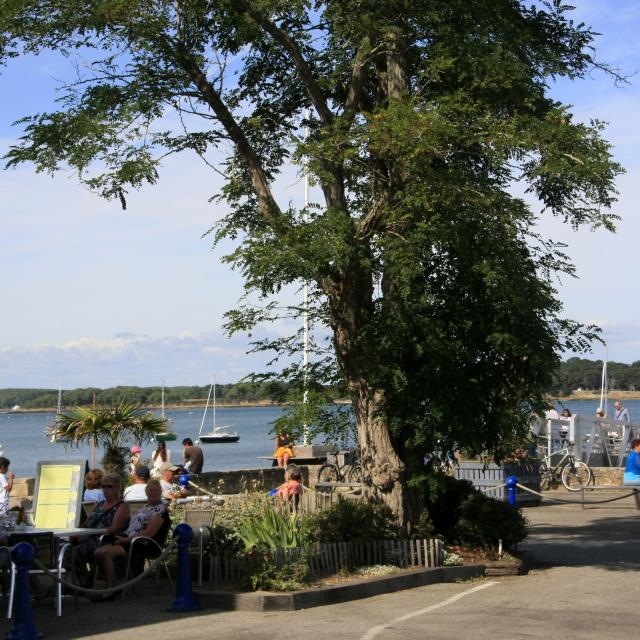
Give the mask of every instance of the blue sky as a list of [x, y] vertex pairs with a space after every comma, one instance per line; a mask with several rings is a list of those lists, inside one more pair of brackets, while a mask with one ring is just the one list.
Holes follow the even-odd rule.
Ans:
[[[220, 187], [220, 178], [197, 159], [181, 156], [166, 161], [158, 185], [130, 194], [127, 211], [88, 192], [69, 174], [39, 175], [28, 165], [0, 173], [0, 299], [0, 387], [56, 387], [60, 375], [65, 388], [124, 384], [155, 385], [164, 378], [167, 385], [206, 384], [214, 372], [219, 382], [230, 382], [263, 365], [264, 358], [246, 355], [248, 341], [245, 337], [226, 338], [221, 329], [223, 312], [234, 305], [241, 293], [242, 279], [219, 261], [225, 247], [212, 251], [210, 239], [202, 236], [223, 212], [207, 201]], [[628, 173], [619, 180], [620, 198], [615, 210], [622, 218], [617, 235], [586, 230], [575, 233], [553, 220], [542, 220], [542, 231], [568, 243], [580, 277], [557, 283], [569, 318], [601, 324], [606, 334], [610, 359], [626, 362], [640, 360], [640, 307], [636, 285], [640, 264], [640, 223], [636, 212], [640, 194], [639, 127], [640, 75], [631, 78], [631, 85], [616, 88], [612, 80], [596, 70], [585, 81], [555, 84], [552, 91], [558, 99], [574, 105], [573, 113], [584, 121], [594, 116], [610, 123], [606, 134]], [[0, 70], [0, 152], [4, 153], [21, 131], [10, 124], [22, 116], [49, 109], [57, 80], [69, 74], [68, 62], [49, 56], [15, 61]], [[576, 0], [576, 16], [602, 34], [596, 41], [598, 58], [632, 75], [640, 70], [640, 4], [635, 0]], [[300, 200], [302, 186], [293, 170], [288, 171], [277, 190], [280, 200]], [[593, 357], [601, 357], [602, 349], [597, 346]]]

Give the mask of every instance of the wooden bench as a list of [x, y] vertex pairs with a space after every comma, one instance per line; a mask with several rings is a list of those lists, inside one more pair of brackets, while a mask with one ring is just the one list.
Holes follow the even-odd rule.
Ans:
[[640, 485], [594, 485], [580, 488], [582, 509], [585, 509], [585, 504], [590, 504], [585, 501], [585, 491], [626, 491], [633, 494], [637, 509], [640, 510]]

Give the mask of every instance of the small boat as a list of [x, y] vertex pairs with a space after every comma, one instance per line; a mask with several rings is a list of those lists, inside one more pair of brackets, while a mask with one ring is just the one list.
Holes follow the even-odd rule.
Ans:
[[[175, 441], [177, 438], [177, 434], [169, 430], [167, 432], [158, 434], [155, 435], [155, 442], [166, 442]], [[161, 407], [161, 417], [165, 419], [167, 427], [169, 427], [172, 421], [165, 416], [165, 402], [164, 383], [164, 379], [162, 382]]]
[[[239, 441], [240, 436], [234, 431], [230, 431], [230, 425], [222, 426], [216, 426], [216, 400], [215, 377], [213, 378], [209, 392], [199, 431], [197, 443], [209, 444], [222, 443], [231, 443]], [[207, 433], [202, 432], [212, 392], [213, 390], [213, 427], [211, 431]]]
[[230, 443], [239, 441], [240, 436], [234, 431], [229, 431], [230, 427], [228, 426], [222, 426], [218, 427], [214, 427], [212, 432], [199, 435], [199, 442], [207, 444], [214, 443]]

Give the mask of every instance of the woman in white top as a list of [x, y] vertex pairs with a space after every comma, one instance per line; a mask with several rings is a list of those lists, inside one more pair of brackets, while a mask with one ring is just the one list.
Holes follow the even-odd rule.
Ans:
[[152, 454], [152, 458], [153, 468], [151, 472], [152, 477], [156, 478], [160, 478], [162, 474], [161, 475], [160, 467], [166, 462], [171, 462], [171, 452], [168, 450], [164, 441], [160, 441]]

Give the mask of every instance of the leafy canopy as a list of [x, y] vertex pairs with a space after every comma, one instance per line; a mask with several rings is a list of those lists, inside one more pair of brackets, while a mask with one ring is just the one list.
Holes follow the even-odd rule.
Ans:
[[[602, 122], [576, 123], [569, 107], [548, 97], [548, 83], [555, 77], [582, 78], [595, 67], [611, 73], [593, 57], [591, 29], [570, 19], [571, 8], [557, 1], [530, 3], [513, 0], [421, 0], [385, 2], [370, 0], [200, 0], [169, 2], [162, 0], [9, 0], [0, 17], [0, 55], [4, 58], [52, 49], [82, 61], [76, 80], [62, 87], [57, 110], [22, 119], [24, 135], [7, 155], [9, 165], [31, 161], [38, 171], [54, 172], [69, 167], [98, 194], [125, 202], [129, 190], [156, 181], [163, 156], [190, 150], [224, 174], [227, 183], [216, 199], [226, 207], [225, 217], [212, 229], [216, 240], [233, 238], [237, 248], [225, 259], [246, 277], [247, 304], [229, 316], [229, 331], [250, 330], [257, 323], [299, 314], [300, 308], [283, 309], [271, 300], [288, 284], [310, 281], [312, 320], [330, 331], [331, 343], [315, 345], [318, 360], [307, 378], [295, 365], [285, 372], [319, 392], [327, 381], [342, 381], [353, 402], [360, 440], [372, 458], [363, 460], [366, 469], [391, 464], [387, 439], [404, 465], [419, 464], [424, 451], [459, 446], [503, 453], [512, 435], [525, 431], [530, 408], [540, 408], [562, 349], [586, 350], [595, 331], [564, 318], [554, 285], [556, 276], [574, 274], [563, 248], [536, 234], [540, 215], [554, 215], [573, 227], [614, 228], [615, 178], [620, 172], [602, 135]], [[301, 210], [279, 202], [271, 187], [284, 162], [306, 163], [321, 201]], [[255, 344], [289, 354], [300, 346], [296, 336]], [[514, 185], [541, 204], [538, 214], [516, 191]]]

